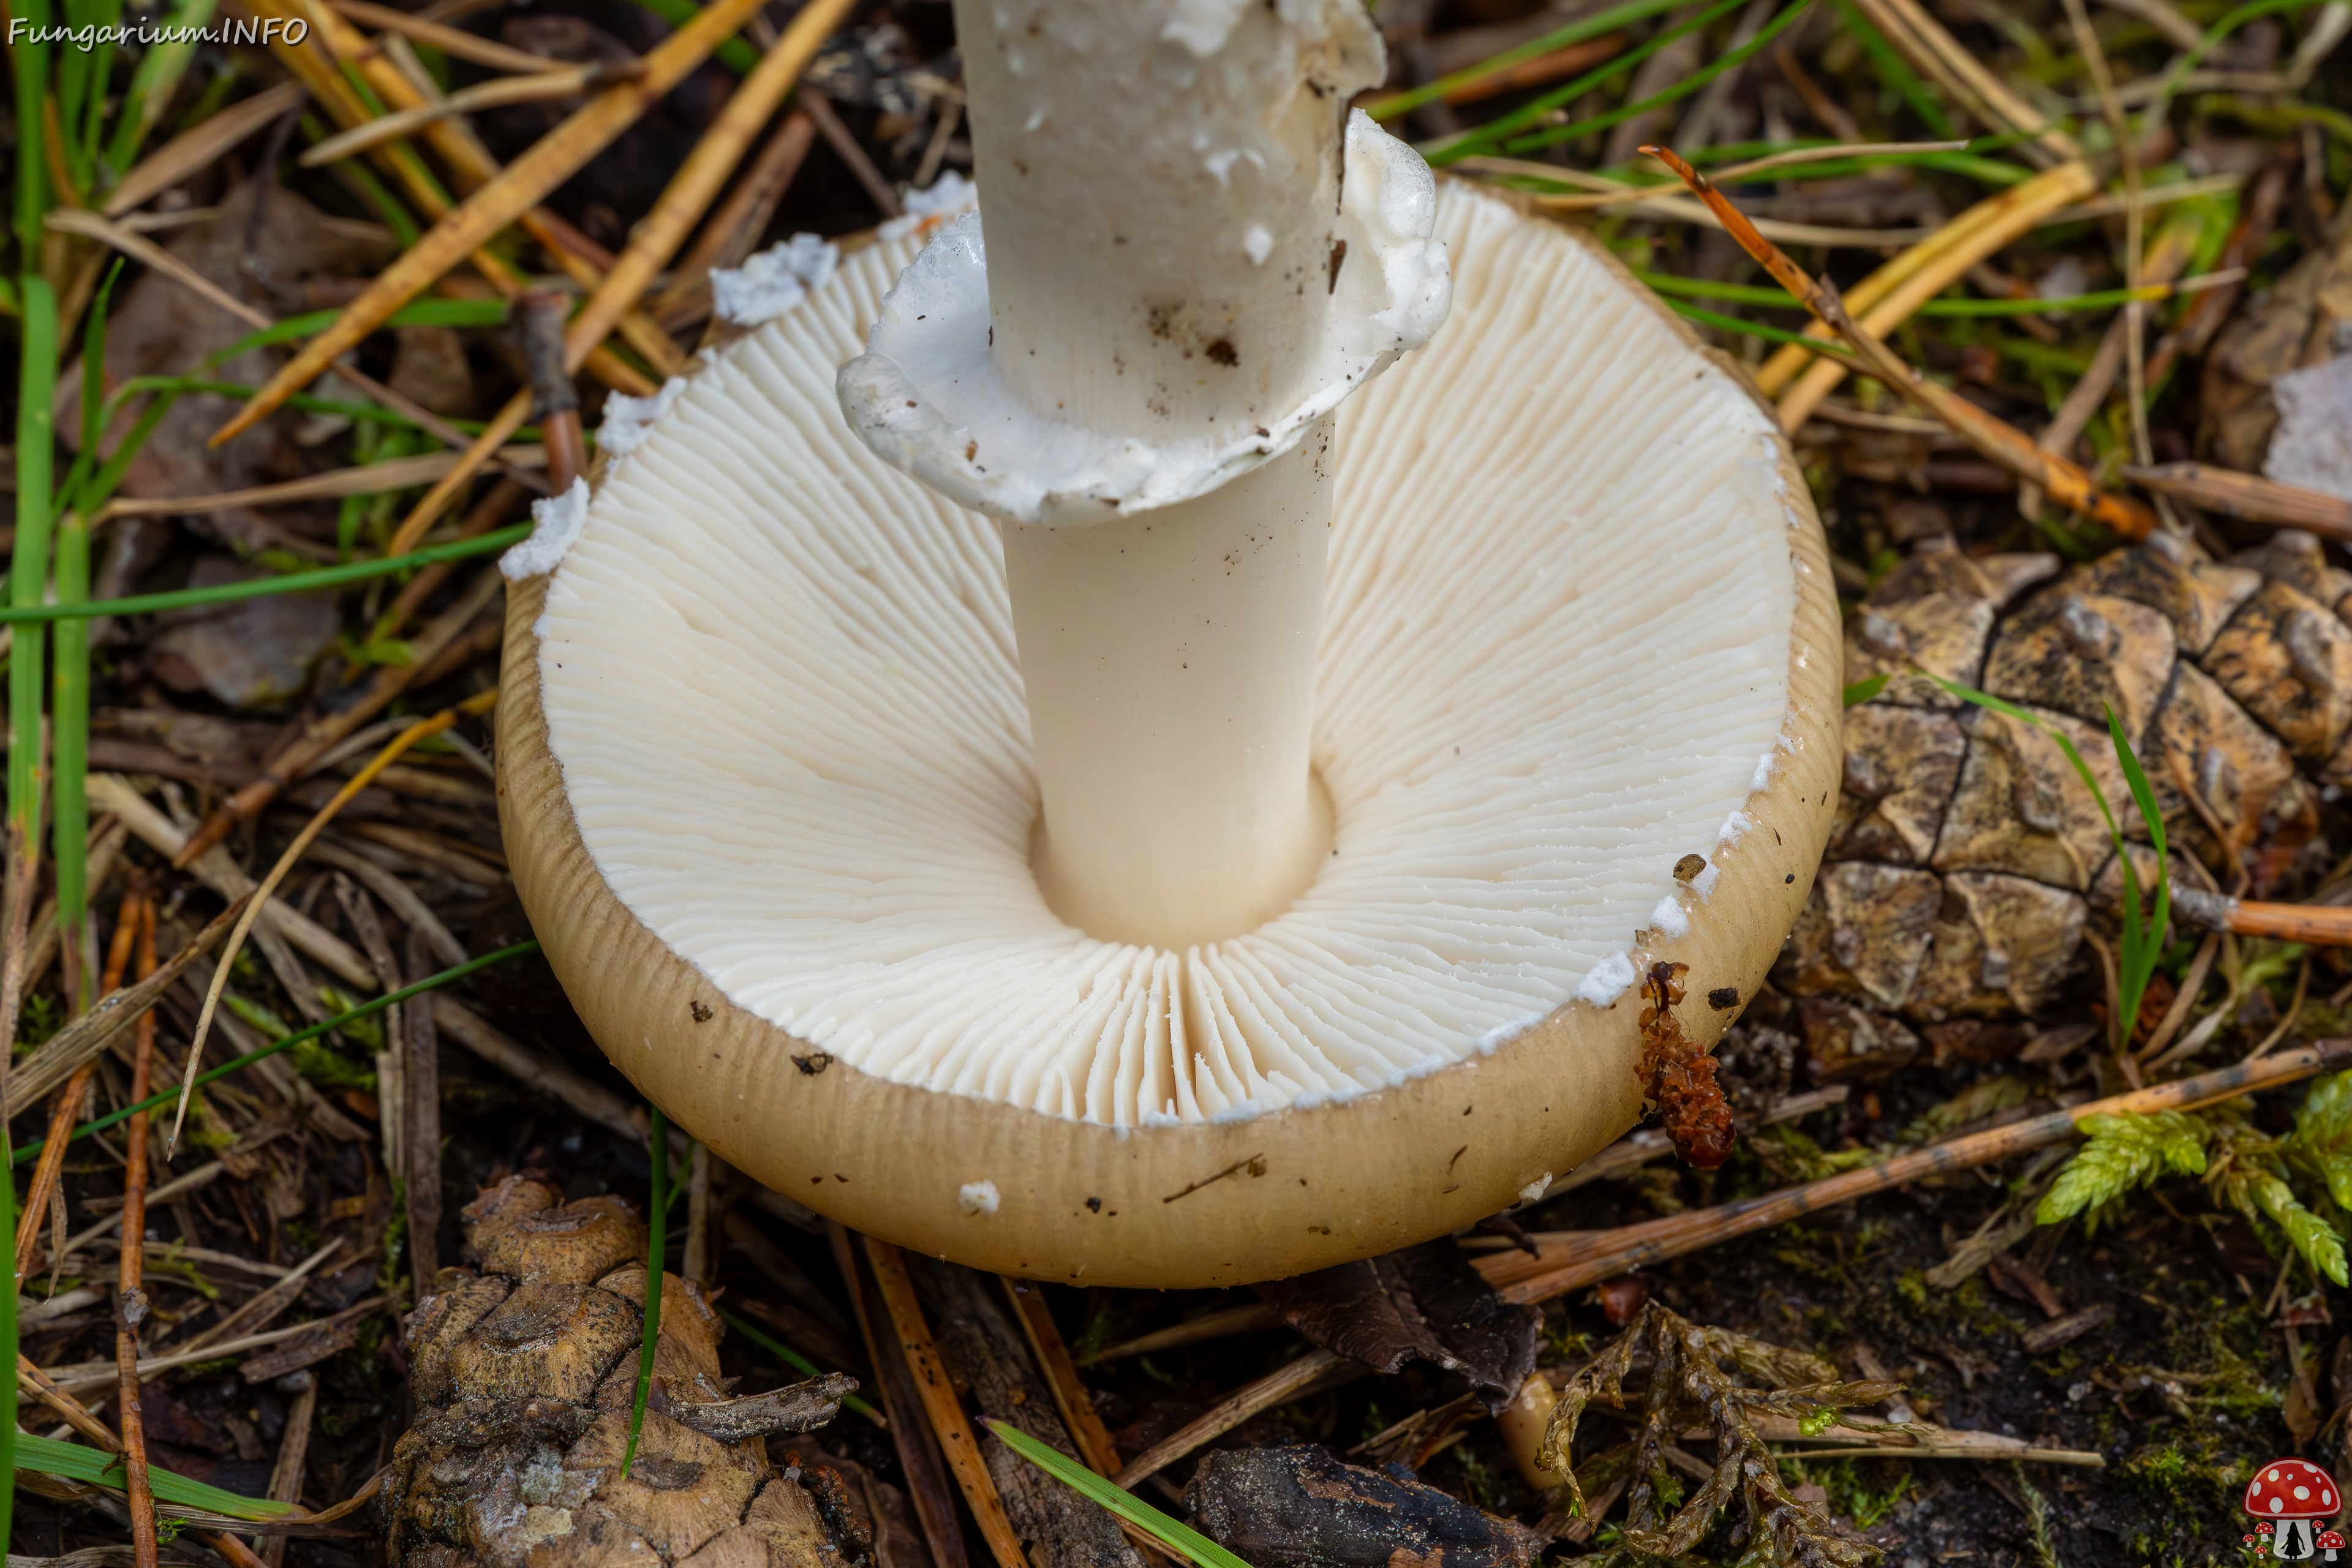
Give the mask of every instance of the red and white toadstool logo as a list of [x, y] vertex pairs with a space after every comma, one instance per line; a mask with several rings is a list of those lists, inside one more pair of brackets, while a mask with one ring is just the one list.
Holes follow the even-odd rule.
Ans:
[[2344, 1545], [2343, 1537], [2331, 1529], [2322, 1539], [2315, 1522], [2334, 1517], [2342, 1507], [2334, 1478], [2319, 1467], [2297, 1458], [2281, 1458], [2263, 1467], [2248, 1484], [2243, 1503], [2244, 1511], [2263, 1522], [2257, 1528], [2269, 1536], [2267, 1553], [2283, 1560], [2312, 1559], [2325, 1548], [2326, 1558], [2332, 1561]]

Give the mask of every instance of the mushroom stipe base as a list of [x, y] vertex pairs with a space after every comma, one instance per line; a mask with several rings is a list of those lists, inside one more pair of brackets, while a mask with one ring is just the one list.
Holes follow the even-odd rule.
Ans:
[[[803, 1039], [731, 998], [709, 975], [730, 953], [692, 962], [639, 915], [590, 849], [595, 836], [634, 896], [677, 934], [698, 914], [690, 849], [658, 896], [628, 855], [668, 843], [668, 808], [742, 700], [743, 655], [677, 659], [677, 682], [708, 681], [700, 710], [678, 693], [665, 731], [560, 755], [546, 679], [589, 689], [582, 668], [541, 669], [542, 654], [560, 666], [581, 597], [564, 569], [510, 589], [498, 733], [501, 821], [519, 892], [571, 1001], [611, 1059], [685, 1130], [755, 1178], [845, 1225], [933, 1255], [1013, 1275], [1132, 1288], [1225, 1287], [1296, 1274], [1423, 1241], [1506, 1208], [1605, 1146], [1638, 1120], [1639, 996], [1632, 968], [1662, 959], [1690, 964], [1685, 1032], [1709, 1045], [1738, 1013], [1707, 1005], [1709, 993], [1753, 994], [1801, 908], [1827, 836], [1839, 769], [1840, 636], [1826, 552], [1801, 475], [1745, 399], [1745, 380], [1580, 235], [1446, 182], [1439, 230], [1454, 248], [1457, 320], [1551, 268], [1619, 316], [1640, 387], [1696, 384], [1713, 399], [1699, 429], [1651, 429], [1662, 470], [1693, 465], [1734, 440], [1769, 482], [1751, 483], [1753, 526], [1777, 542], [1751, 557], [1790, 575], [1754, 592], [1793, 595], [1780, 665], [1778, 742], [1749, 787], [1724, 801], [1743, 826], [1727, 840], [1685, 834], [1710, 863], [1705, 897], [1674, 880], [1675, 851], [1646, 850], [1603, 890], [1612, 911], [1661, 896], [1658, 919], [1627, 914], [1611, 962], [1589, 966], [1583, 1001], [1571, 976], [1549, 1010], [1488, 1048], [1465, 1039], [1459, 1058], [1335, 1098], [1234, 1118], [1122, 1127], [861, 1070], [847, 1058], [858, 1047]], [[1625, 373], [1624, 364], [1572, 363], [1570, 322], [1557, 306], [1490, 314], [1520, 347], [1507, 374], [1478, 379], [1465, 360], [1409, 357], [1367, 393], [1433, 450], [1542, 405], [1554, 378]], [[1677, 702], [1699, 703], [1706, 672], [1687, 666], [1643, 675], [1641, 690], [1565, 691], [1564, 700], [1614, 703], [1633, 734], [1675, 731]], [[1552, 484], [1527, 509], [1524, 563], [1623, 553], [1627, 539], [1578, 539], [1574, 487]], [[696, 637], [749, 637], [697, 621], [704, 606], [675, 604], [710, 574], [682, 571], [619, 619], [632, 626], [677, 612]], [[1685, 617], [1724, 616], [1744, 587], [1728, 580], [1657, 607], [1661, 637]], [[1670, 516], [1625, 523], [1664, 571], [1696, 571]], [[698, 462], [717, 448], [709, 430], [664, 423], [631, 463], [675, 440]], [[1340, 793], [1336, 842], [1344, 859], [1378, 803]], [[635, 749], [652, 784], [626, 801], [596, 782]], [[1548, 427], [1520, 432], [1528, 462], [1555, 463], [1580, 431]], [[879, 493], [884, 484], [844, 459], [807, 482]], [[1412, 485], [1412, 452], [1384, 458], [1382, 483]], [[1643, 781], [1626, 781], [1628, 838], [1636, 837]], [[1337, 584], [1350, 521], [1344, 491], [1333, 545]], [[711, 908], [742, 868], [713, 860]], [[813, 395], [829, 398], [831, 365], [810, 365]], [[1494, 679], [1524, 689], [1547, 672], [1524, 668]], [[896, 268], [879, 246], [843, 267]], [[1397, 621], [1421, 611], [1406, 572]], [[1002, 849], [1025, 864], [1026, 819]], [[617, 656], [595, 668], [625, 679], [634, 665]], [[1323, 684], [1344, 694], [1347, 672], [1325, 666]], [[594, 509], [579, 552], [601, 549]], [[1464, 617], [1507, 613], [1508, 604], [1457, 609]], [[572, 788], [604, 792], [575, 809]]]

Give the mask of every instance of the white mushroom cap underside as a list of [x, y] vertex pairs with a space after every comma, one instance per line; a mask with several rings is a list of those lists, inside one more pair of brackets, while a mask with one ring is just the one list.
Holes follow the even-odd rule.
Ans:
[[1028, 861], [1037, 796], [995, 522], [947, 503], [871, 456], [844, 423], [833, 387], [917, 240], [885, 242], [852, 257], [813, 299], [731, 349], [608, 476], [549, 591], [540, 627], [543, 710], [583, 840], [617, 897], [735, 1004], [870, 1074], [1122, 1127], [1229, 1117], [1358, 1094], [1492, 1048], [1578, 996], [1612, 1001], [1637, 928], [1678, 934], [1714, 878], [1675, 881], [1679, 857], [1719, 854], [1769, 772], [1787, 703], [1795, 573], [1775, 434], [1764, 415], [1575, 239], [1449, 184], [1436, 227], [1452, 254], [1456, 296], [1447, 328], [1343, 407], [1313, 753], [1336, 812], [1336, 852], [1292, 910], [1250, 933], [1183, 953], [1099, 942], [1064, 924], [1042, 902]]

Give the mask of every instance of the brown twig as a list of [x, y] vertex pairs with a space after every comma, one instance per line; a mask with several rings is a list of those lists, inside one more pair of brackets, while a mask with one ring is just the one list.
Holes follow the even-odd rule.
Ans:
[[876, 1286], [875, 1276], [849, 1231], [828, 1220], [826, 1231], [877, 1378], [888, 1429], [935, 1568], [968, 1568], [969, 1561], [931, 1423], [920, 1417], [922, 1402]]
[[784, 193], [802, 166], [816, 135], [815, 121], [802, 109], [789, 111], [725, 200], [702, 226], [694, 242], [672, 268], [672, 282], [649, 308], [660, 320], [705, 283], [709, 270], [740, 265], [766, 229]]
[[516, 312], [536, 414], [547, 448], [550, 491], [562, 494], [586, 470], [587, 461], [577, 391], [564, 364], [563, 343], [567, 300], [554, 290], [534, 289], [517, 299]]
[[1883, 382], [1943, 420], [1976, 449], [2019, 478], [2037, 482], [2057, 503], [2084, 514], [2126, 538], [2144, 539], [2157, 524], [2155, 514], [2137, 500], [2098, 490], [2088, 473], [2063, 457], [2041, 451], [2021, 433], [1919, 374], [1877, 338], [1861, 329], [1848, 314], [1835, 287], [1825, 279], [1811, 279], [1700, 174], [1669, 149], [1651, 145], [1641, 150], [1664, 161], [1724, 224], [1727, 231], [1794, 297], [1838, 333]]
[[2352, 502], [2333, 495], [2287, 485], [2265, 478], [2194, 462], [2186, 461], [2147, 467], [2126, 467], [2125, 475], [2144, 488], [2209, 510], [2249, 521], [2299, 528], [2338, 540], [2352, 541]]
[[2352, 1059], [2352, 1037], [2319, 1041], [2252, 1062], [2082, 1104], [1903, 1154], [1867, 1167], [1738, 1202], [1546, 1244], [1536, 1259], [1508, 1251], [1477, 1258], [1475, 1266], [1506, 1300], [1525, 1304], [1549, 1300], [1604, 1279], [1693, 1253], [1737, 1237], [1933, 1175], [1951, 1173], [2056, 1144], [2073, 1136], [2084, 1118], [2191, 1108], [2292, 1083]]
[[[39, 1244], [38, 1216], [46, 1211], [59, 1179], [71, 1132], [96, 1068], [96, 1051], [76, 1069], [55, 1099], [44, 1143], [21, 1211], [24, 1218], [16, 1242], [16, 1270], [20, 1278], [28, 1272]], [[135, 885], [122, 899], [100, 985], [101, 997], [116, 990], [129, 963], [148, 901], [144, 890]]]
[[900, 216], [902, 209], [895, 188], [881, 174], [854, 134], [850, 132], [827, 97], [813, 91], [801, 95], [801, 108], [812, 117], [818, 130], [886, 218]]
[[943, 1457], [1000, 1568], [1028, 1568], [1028, 1561], [979, 1450], [975, 1434], [935, 1344], [899, 1249], [869, 1236], [863, 1238], [878, 1291], [914, 1382], [915, 1389]]
[[2335, 947], [2352, 947], [2352, 907], [2253, 901], [2175, 886], [2173, 909], [2185, 921], [2212, 931]]
[[[158, 1554], [155, 1512], [149, 1479], [142, 1406], [137, 1332], [148, 1311], [142, 1286], [149, 1141], [149, 1115], [141, 1110], [127, 1120], [121, 1221], [124, 1243], [120, 1251], [115, 1309], [118, 1418], [121, 1427], [125, 1495], [138, 1568], [156, 1568]], [[130, 1092], [134, 1104], [149, 1096], [156, 1029], [152, 1011], [139, 1017]], [[156, 973], [154, 906], [142, 900], [135, 943], [137, 973], [143, 980]]]
[[27, 1394], [57, 1414], [60, 1418], [99, 1447], [108, 1452], [120, 1452], [122, 1444], [113, 1432], [79, 1400], [59, 1386], [20, 1352], [17, 1356], [17, 1378], [20, 1394]]

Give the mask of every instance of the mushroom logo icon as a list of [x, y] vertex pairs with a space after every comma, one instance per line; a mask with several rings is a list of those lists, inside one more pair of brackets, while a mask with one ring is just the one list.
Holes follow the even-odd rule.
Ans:
[[2336, 1561], [2338, 1552], [2344, 1550], [2347, 1544], [2345, 1536], [2337, 1531], [2332, 1529], [2322, 1532], [2319, 1536], [2317, 1545], [2321, 1555], [2327, 1563]]
[[2307, 1560], [2317, 1556], [2324, 1545], [2330, 1560], [2343, 1544], [2342, 1537], [2331, 1530], [2322, 1541], [2315, 1522], [2334, 1516], [2341, 1507], [2334, 1478], [2318, 1467], [2300, 1459], [2282, 1458], [2262, 1468], [2248, 1484], [2243, 1504], [2244, 1511], [2263, 1522], [2256, 1527], [2270, 1533], [2269, 1554], [2283, 1560]]

